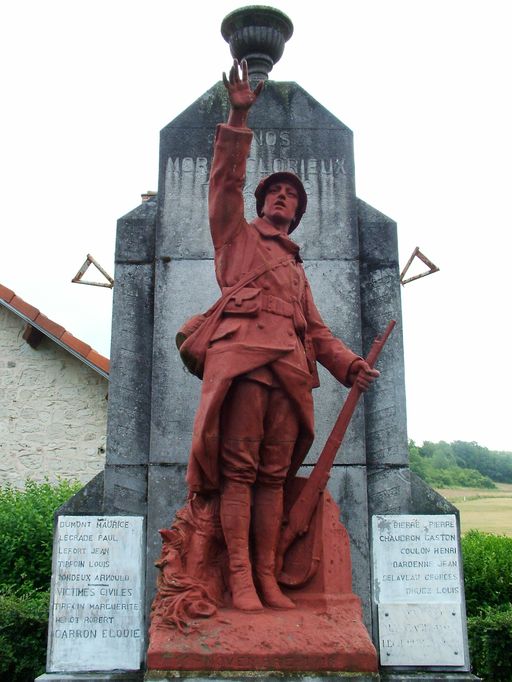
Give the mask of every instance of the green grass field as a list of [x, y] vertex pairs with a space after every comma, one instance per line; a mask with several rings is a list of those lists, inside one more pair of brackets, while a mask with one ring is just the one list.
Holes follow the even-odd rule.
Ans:
[[498, 488], [494, 490], [488, 490], [473, 488], [453, 488], [437, 489], [439, 493], [457, 507], [460, 512], [461, 524], [463, 533], [472, 529], [506, 535], [512, 537], [512, 484], [497, 484]]

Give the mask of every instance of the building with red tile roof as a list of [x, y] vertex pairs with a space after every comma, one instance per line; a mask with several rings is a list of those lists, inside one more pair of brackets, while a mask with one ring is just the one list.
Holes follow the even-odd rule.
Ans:
[[0, 304], [17, 315], [28, 324], [25, 340], [31, 345], [36, 344], [41, 333], [77, 357], [107, 378], [109, 373], [109, 359], [97, 352], [89, 345], [74, 336], [62, 326], [47, 317], [36, 308], [25, 301], [11, 290], [0, 283]]
[[109, 364], [109, 359], [72, 334], [61, 325], [45, 316], [39, 309], [25, 301], [9, 288], [0, 284], [0, 484], [22, 485], [27, 478], [37, 480], [54, 479], [58, 476], [88, 481], [103, 468], [104, 462]]

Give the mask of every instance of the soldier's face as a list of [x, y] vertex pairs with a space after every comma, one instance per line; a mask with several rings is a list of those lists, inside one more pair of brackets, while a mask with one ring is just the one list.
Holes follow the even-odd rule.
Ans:
[[287, 233], [290, 226], [296, 214], [298, 203], [298, 192], [292, 184], [285, 182], [278, 182], [270, 185], [265, 196], [262, 212], [264, 218], [276, 227]]

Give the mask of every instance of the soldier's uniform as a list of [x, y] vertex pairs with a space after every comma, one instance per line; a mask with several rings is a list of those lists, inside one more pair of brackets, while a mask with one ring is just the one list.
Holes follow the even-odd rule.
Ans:
[[[359, 358], [331, 333], [322, 320], [314, 303], [297, 246], [288, 236], [260, 216], [250, 223], [245, 220], [242, 192], [252, 133], [249, 129], [218, 125], [209, 188], [209, 218], [215, 253], [216, 278], [221, 288], [231, 287], [266, 263], [268, 269], [237, 292], [227, 304], [206, 355], [200, 403], [196, 416], [187, 479], [190, 491], [201, 493], [220, 490], [220, 517], [229, 557], [230, 583], [234, 607], [249, 611], [262, 610], [262, 602], [274, 608], [294, 608], [294, 603], [279, 590], [275, 575], [275, 559], [283, 512], [283, 487], [286, 476], [295, 474], [312, 443], [314, 423], [312, 388], [318, 385], [317, 359], [341, 382], [347, 386], [352, 363]], [[254, 537], [254, 573], [260, 596], [255, 591], [249, 548], [249, 527]]]
[[[346, 386], [351, 364], [359, 358], [331, 333], [324, 323], [314, 303], [299, 253], [299, 248], [289, 237], [260, 217], [249, 223], [245, 219], [242, 193], [246, 163], [252, 138], [252, 131], [221, 124], [217, 130], [209, 187], [209, 218], [215, 253], [216, 278], [221, 288], [233, 286], [243, 277], [264, 264], [272, 264], [289, 255], [286, 262], [264, 273], [239, 292], [228, 304], [224, 315], [213, 337], [206, 359], [200, 405], [196, 416], [187, 482], [192, 491], [219, 489], [221, 475], [253, 483], [258, 473], [258, 461], [251, 465], [249, 459], [257, 458], [268, 483], [282, 483], [292, 458], [294, 471], [300, 466], [313, 440], [313, 405], [311, 388], [319, 386], [316, 359]], [[278, 433], [283, 435], [282, 456], [273, 451], [271, 471], [265, 471], [265, 433], [274, 445]], [[240, 452], [238, 467], [232, 443], [221, 448], [220, 433], [226, 442], [245, 435], [244, 457]], [[241, 383], [257, 383], [258, 387], [240, 388]], [[269, 402], [272, 414], [264, 421]], [[237, 397], [228, 394], [231, 384]], [[263, 458], [258, 457], [261, 443]], [[219, 428], [222, 410], [223, 428]], [[291, 412], [288, 420], [283, 417]]]

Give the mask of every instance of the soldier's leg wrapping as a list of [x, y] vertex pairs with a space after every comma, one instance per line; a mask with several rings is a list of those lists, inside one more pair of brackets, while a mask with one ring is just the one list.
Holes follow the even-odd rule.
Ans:
[[254, 587], [249, 551], [249, 533], [251, 518], [251, 487], [255, 480], [258, 465], [260, 444], [263, 436], [263, 424], [268, 398], [268, 389], [263, 385], [242, 378], [234, 382], [224, 403], [221, 418], [221, 433], [222, 441], [220, 457], [220, 467], [222, 479], [220, 514], [229, 557], [230, 584], [234, 607], [248, 611], [258, 611], [263, 609]]
[[280, 533], [283, 513], [283, 486], [290, 463], [299, 428], [298, 420], [292, 405], [287, 396], [281, 389], [272, 389], [269, 399], [264, 425], [265, 433], [260, 452], [260, 460], [254, 497], [253, 526], [255, 545], [255, 572], [260, 593], [265, 603], [274, 608], [285, 609], [294, 607], [293, 602], [281, 592], [276, 580], [275, 569], [276, 551]]

